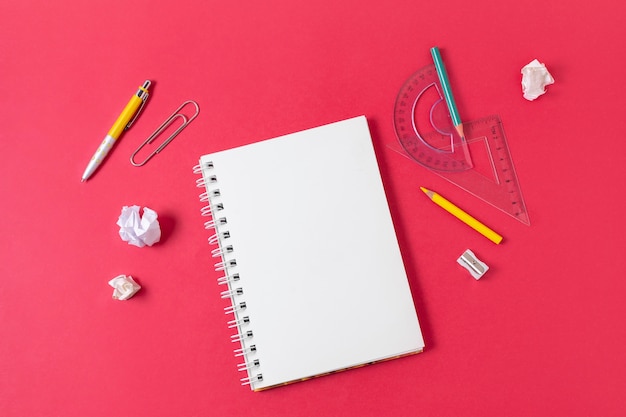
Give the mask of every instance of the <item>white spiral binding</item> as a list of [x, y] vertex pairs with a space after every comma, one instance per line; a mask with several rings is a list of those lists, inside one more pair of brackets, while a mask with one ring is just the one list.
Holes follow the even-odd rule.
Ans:
[[203, 174], [203, 170], [207, 169], [213, 169], [214, 167], [212, 162], [208, 161], [203, 164], [198, 164], [192, 168], [194, 174], [201, 175]]
[[196, 186], [199, 188], [204, 188], [206, 186], [206, 182], [204, 178], [205, 177], [202, 177], [196, 180]]
[[231, 336], [231, 342], [240, 342], [245, 339], [248, 338], [248, 339], [253, 337], [253, 333], [252, 330], [249, 330], [244, 333], [246, 334], [239, 334]]
[[212, 257], [223, 257], [224, 254], [233, 252], [233, 250], [234, 250], [232, 245], [228, 245], [224, 247], [219, 247], [211, 251]]
[[215, 270], [218, 271], [225, 271], [225, 270], [233, 268], [237, 266], [236, 259], [230, 259], [230, 260], [219, 262], [214, 264]]
[[235, 357], [244, 357], [246, 361], [238, 365], [238, 371], [246, 371], [249, 376], [240, 380], [242, 385], [250, 385], [263, 380], [262, 375], [259, 371], [260, 363], [256, 346], [253, 342], [253, 332], [250, 328], [250, 318], [245, 312], [247, 306], [243, 298], [245, 289], [239, 284], [240, 276], [237, 270], [237, 262], [235, 258], [235, 246], [228, 241], [231, 237], [230, 232], [227, 228], [227, 216], [218, 216], [218, 212], [224, 211], [224, 205], [221, 200], [222, 194], [219, 188], [218, 175], [210, 171], [215, 168], [213, 162], [205, 162], [194, 167], [192, 172], [203, 176], [196, 181], [196, 187], [206, 189], [198, 197], [202, 203], [206, 203], [200, 210], [202, 216], [212, 218], [204, 223], [205, 230], [214, 229], [215, 233], [208, 238], [208, 244], [218, 246], [210, 252], [212, 257], [222, 259], [214, 265], [215, 270], [225, 272], [217, 281], [219, 285], [225, 285], [229, 288], [221, 292], [222, 299], [230, 299], [230, 305], [224, 309], [224, 314], [233, 314], [234, 318], [227, 322], [228, 328], [237, 329], [237, 334], [231, 336], [231, 342], [240, 344], [240, 348], [234, 350]]
[[236, 295], [243, 295], [243, 288], [239, 287], [240, 288], [226, 290], [226, 291], [221, 292], [221, 298], [225, 299], [226, 298], [232, 298]]
[[201, 208], [201, 215], [204, 216], [208, 216], [212, 215], [212, 209], [210, 205], [208, 205]]
[[236, 319], [234, 320], [228, 321], [228, 328], [232, 328], [239, 327], [244, 326], [242, 325], [247, 324], [251, 321], [250, 320], [249, 316], [245, 316], [240, 319]]
[[208, 243], [212, 245], [216, 245], [220, 244], [220, 241], [223, 240], [230, 238], [230, 234], [229, 230], [224, 232], [216, 233], [210, 237], [209, 236]]
[[233, 284], [234, 282], [239, 281], [240, 278], [238, 273], [235, 273], [231, 275], [227, 274], [217, 279], [218, 285], [221, 285], [228, 284], [229, 286]]
[[248, 371], [254, 367], [258, 367], [260, 364], [260, 362], [257, 358], [250, 363], [242, 363], [237, 365], [238, 369], [238, 371]]
[[238, 357], [246, 355], [253, 352], [256, 352], [256, 347], [255, 345], [251, 345], [248, 347], [244, 347], [239, 349], [235, 349], [234, 352], [235, 352], [235, 356]]
[[247, 306], [245, 302], [241, 302], [237, 304], [233, 304], [229, 306], [224, 308], [224, 313], [227, 314], [234, 314], [242, 311], [246, 309], [248, 307]]
[[225, 217], [224, 217], [217, 219], [213, 219], [206, 222], [204, 224], [205, 229], [215, 229], [217, 225], [223, 225], [227, 223], [227, 221]]
[[263, 379], [262, 374], [257, 374], [250, 377], [240, 379], [242, 385], [250, 385], [256, 382], [261, 382]]

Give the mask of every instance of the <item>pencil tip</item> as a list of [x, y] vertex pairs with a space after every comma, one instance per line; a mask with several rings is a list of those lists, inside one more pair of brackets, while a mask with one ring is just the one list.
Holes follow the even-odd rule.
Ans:
[[421, 187], [420, 185], [420, 189], [431, 199], [433, 198], [434, 192], [424, 187]]
[[455, 127], [456, 129], [460, 136], [460, 137], [464, 138], [464, 132], [463, 125], [464, 124], [460, 123], [456, 126]]

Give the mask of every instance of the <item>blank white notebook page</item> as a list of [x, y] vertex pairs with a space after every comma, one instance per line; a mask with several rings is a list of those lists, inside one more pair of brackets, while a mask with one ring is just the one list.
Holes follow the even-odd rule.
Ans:
[[234, 293], [239, 287], [243, 293], [232, 295], [233, 306], [246, 306], [235, 312], [233, 319], [250, 319], [239, 327], [240, 335], [252, 330], [252, 336], [244, 338], [242, 361], [250, 365], [251, 388], [256, 390], [385, 359], [422, 351], [424, 344], [379, 171], [366, 118], [361, 116], [269, 140], [203, 156], [201, 167], [212, 161], [213, 169], [202, 169], [209, 193], [219, 189], [211, 198], [214, 219], [225, 219], [226, 223], [217, 225], [221, 248], [232, 245], [232, 251], [224, 255], [224, 261], [235, 260], [225, 273], [233, 278], [228, 285]]

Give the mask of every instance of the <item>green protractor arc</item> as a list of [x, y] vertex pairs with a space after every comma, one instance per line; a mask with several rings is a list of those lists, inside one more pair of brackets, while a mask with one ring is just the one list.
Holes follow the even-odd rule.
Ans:
[[399, 141], [406, 154], [414, 161], [458, 186], [468, 192], [526, 224], [530, 224], [529, 218], [502, 125], [499, 116], [495, 115], [464, 123], [465, 138], [461, 138], [456, 132], [447, 109], [435, 68], [432, 64], [419, 70], [407, 80], [398, 94], [394, 109], [394, 128]]

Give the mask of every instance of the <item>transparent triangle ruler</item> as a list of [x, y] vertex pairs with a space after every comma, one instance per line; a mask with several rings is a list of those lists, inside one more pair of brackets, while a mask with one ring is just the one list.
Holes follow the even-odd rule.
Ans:
[[397, 136], [402, 147], [409, 158], [468, 192], [515, 218], [524, 224], [531, 225], [502, 125], [499, 116], [495, 115], [463, 123], [465, 138], [460, 137], [453, 126], [434, 65], [430, 65], [419, 70], [408, 79], [398, 94], [394, 109], [394, 125]]

